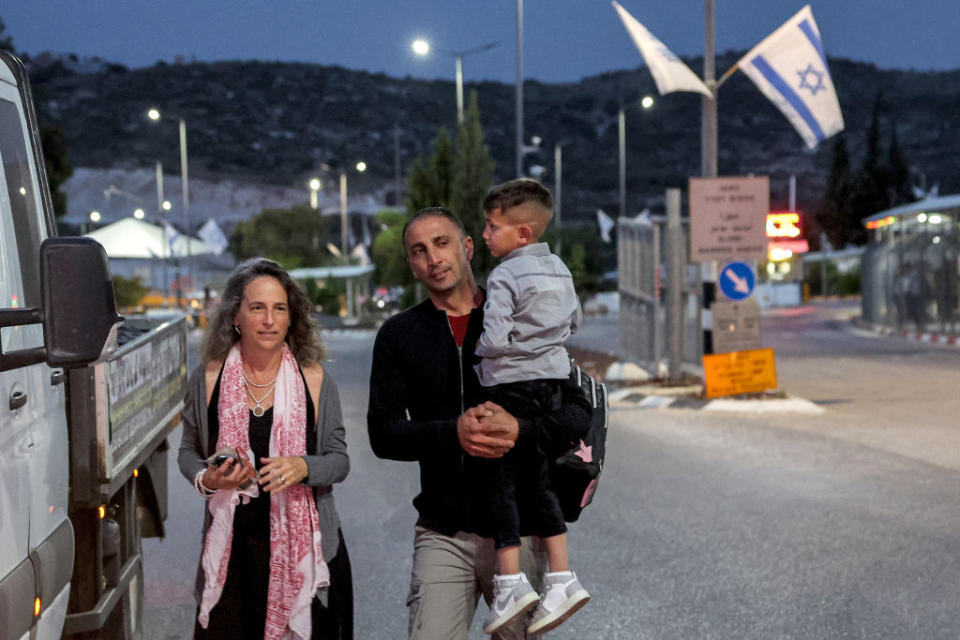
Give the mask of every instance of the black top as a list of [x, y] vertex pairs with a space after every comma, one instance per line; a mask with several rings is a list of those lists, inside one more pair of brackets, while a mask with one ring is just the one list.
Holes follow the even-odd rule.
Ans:
[[[429, 298], [422, 303], [388, 319], [379, 331], [375, 342], [371, 372], [368, 416], [368, 431], [373, 452], [381, 458], [420, 462], [421, 492], [413, 501], [419, 513], [418, 524], [446, 535], [464, 531], [492, 537], [491, 522], [485, 516], [489, 499], [485, 483], [489, 477], [491, 461], [465, 455], [457, 438], [456, 421], [465, 409], [478, 405], [487, 397], [473, 369], [475, 347], [483, 328], [483, 307], [472, 309], [462, 350], [456, 346], [445, 312], [436, 308]], [[582, 436], [589, 424], [590, 408], [581, 390], [569, 380], [561, 382], [562, 401], [560, 409], [546, 416], [518, 420], [520, 431], [516, 449], [533, 447], [545, 454], [563, 449]], [[521, 523], [521, 531], [533, 533]]]

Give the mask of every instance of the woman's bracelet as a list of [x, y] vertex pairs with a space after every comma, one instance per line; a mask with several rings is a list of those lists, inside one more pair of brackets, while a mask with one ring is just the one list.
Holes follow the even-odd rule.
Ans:
[[198, 471], [194, 479], [194, 484], [195, 488], [200, 495], [207, 499], [213, 496], [218, 490], [216, 489], [208, 489], [203, 483], [203, 476], [205, 473], [206, 469]]

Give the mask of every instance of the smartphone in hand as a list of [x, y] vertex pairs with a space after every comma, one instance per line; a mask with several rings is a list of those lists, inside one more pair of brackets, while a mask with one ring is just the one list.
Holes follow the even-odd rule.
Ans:
[[206, 465], [212, 467], [219, 467], [228, 460], [231, 459], [236, 460], [236, 457], [231, 455], [225, 454], [218, 454], [213, 457], [203, 460]]

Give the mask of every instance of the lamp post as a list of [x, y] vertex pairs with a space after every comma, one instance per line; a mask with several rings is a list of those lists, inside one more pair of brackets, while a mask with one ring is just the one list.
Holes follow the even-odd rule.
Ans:
[[618, 112], [618, 147], [619, 169], [619, 217], [626, 217], [626, 135], [625, 112], [628, 107], [639, 106], [646, 110], [650, 109], [654, 103], [654, 99], [650, 96], [645, 96], [639, 100], [629, 105], [621, 105]]
[[[188, 164], [186, 124], [184, 118], [177, 118], [179, 129], [179, 138], [182, 190], [183, 214], [185, 236], [188, 281], [192, 287], [193, 281], [193, 274], [191, 232], [191, 226], [189, 206]], [[157, 108], [150, 108], [147, 113], [148, 118], [154, 121], [158, 121], [165, 118]]]
[[[342, 256], [345, 261], [349, 259], [348, 236], [347, 195], [347, 173], [345, 169], [340, 172], [340, 201], [341, 223], [341, 250]], [[355, 170], [361, 173], [365, 171], [367, 167], [366, 162], [360, 161], [355, 164]]]
[[[463, 82], [462, 61], [464, 56], [474, 53], [485, 51], [493, 48], [500, 44], [500, 41], [494, 41], [478, 47], [462, 51], [453, 51], [437, 48], [436, 51], [455, 58], [456, 99], [457, 101], [457, 120], [458, 126], [463, 124], [464, 116]], [[413, 42], [411, 47], [415, 54], [421, 56], [425, 56], [429, 54], [431, 46], [427, 40], [419, 39]]]
[[82, 234], [85, 235], [90, 231], [90, 223], [99, 223], [101, 219], [101, 215], [98, 211], [94, 210], [90, 212], [89, 217], [89, 222], [84, 221], [83, 225]]
[[310, 191], [310, 207], [315, 210], [317, 210], [319, 206], [318, 195], [319, 190], [322, 188], [322, 182], [318, 177], [314, 177], [309, 180], [308, 184]]
[[522, 62], [523, 40], [523, 0], [516, 0], [516, 77], [515, 100], [516, 122], [516, 174], [518, 178], [523, 176], [523, 66]]

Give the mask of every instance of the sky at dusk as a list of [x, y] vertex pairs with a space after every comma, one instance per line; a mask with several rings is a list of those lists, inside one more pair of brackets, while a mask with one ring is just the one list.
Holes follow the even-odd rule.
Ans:
[[[394, 77], [454, 78], [454, 57], [435, 52], [426, 58], [416, 57], [409, 45], [418, 36], [447, 51], [464, 51], [499, 40], [498, 47], [464, 57], [464, 76], [467, 81], [489, 79], [512, 83], [516, 77], [516, 1], [508, 0], [2, 0], [0, 12], [17, 51], [36, 54], [46, 50], [100, 57], [132, 67], [150, 66], [159, 60], [172, 62], [176, 56], [202, 61], [255, 59], [310, 62], [385, 73]], [[810, 0], [828, 55], [875, 63], [882, 68], [930, 70], [960, 69], [960, 0]], [[642, 61], [608, 0], [524, 0], [524, 77], [545, 82], [571, 82], [607, 71], [636, 68]], [[801, 0], [716, 0], [716, 52], [751, 48], [805, 5]], [[704, 0], [621, 0], [621, 4], [679, 56], [701, 55], [704, 47]]]

